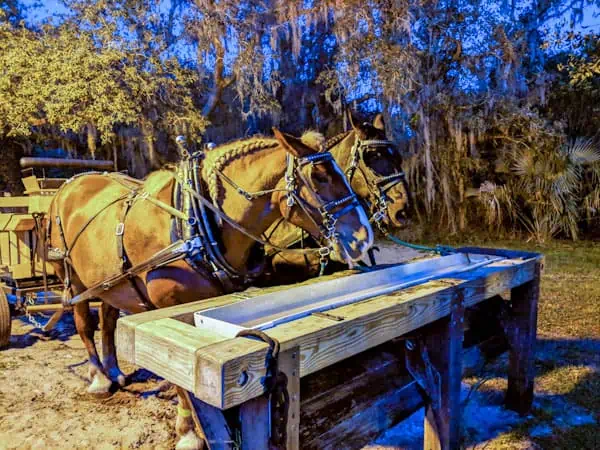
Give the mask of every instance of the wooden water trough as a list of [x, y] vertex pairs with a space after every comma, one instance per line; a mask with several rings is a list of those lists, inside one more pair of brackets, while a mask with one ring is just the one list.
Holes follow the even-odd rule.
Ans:
[[[542, 256], [534, 253], [492, 249], [464, 248], [459, 256], [436, 257], [424, 265], [418, 262], [366, 274], [348, 271], [294, 286], [258, 289], [121, 318], [117, 326], [118, 356], [145, 368], [187, 390], [194, 407], [194, 419], [211, 449], [239, 448], [246, 449], [326, 449], [359, 448], [421, 407], [426, 409], [424, 432], [425, 448], [458, 449], [460, 441], [460, 391], [464, 347], [500, 341], [499, 350], [510, 350], [506, 406], [524, 414], [530, 409], [533, 393], [533, 349], [536, 333], [537, 304]], [[274, 395], [267, 393], [270, 345], [250, 337], [231, 337], [244, 328], [261, 329], [282, 346], [276, 362], [285, 386]], [[302, 293], [312, 298], [308, 303], [297, 297]], [[358, 301], [347, 301], [355, 292]]]

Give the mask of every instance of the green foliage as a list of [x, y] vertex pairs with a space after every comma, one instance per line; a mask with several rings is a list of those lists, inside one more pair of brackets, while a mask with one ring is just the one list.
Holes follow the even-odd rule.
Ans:
[[480, 197], [486, 208], [488, 223], [500, 226], [505, 224], [505, 218], [524, 227], [537, 242], [544, 242], [560, 233], [575, 240], [578, 238], [580, 221], [598, 215], [600, 208], [600, 149], [592, 140], [579, 138], [553, 147], [535, 146], [522, 146], [514, 149], [508, 153], [510, 168], [513, 175], [505, 185], [499, 186], [489, 182], [480, 187]]
[[[0, 73], [0, 134], [9, 137], [45, 137], [52, 135], [87, 134], [89, 151], [94, 155], [97, 137], [102, 145], [113, 142], [120, 127], [127, 126], [147, 130], [149, 126], [165, 130], [198, 134], [204, 130], [206, 122], [195, 106], [193, 100], [199, 81], [196, 73], [181, 66], [176, 59], [163, 57], [157, 45], [146, 45], [135, 39], [123, 39], [118, 36], [116, 22], [111, 25], [103, 15], [96, 15], [94, 20], [104, 20], [105, 26], [95, 27], [96, 23], [86, 20], [95, 10], [81, 8], [79, 15], [58, 26], [46, 25], [38, 30], [12, 25], [6, 21], [0, 23], [0, 66], [4, 68]], [[104, 16], [112, 14], [104, 9]], [[152, 37], [145, 35], [140, 39]]]

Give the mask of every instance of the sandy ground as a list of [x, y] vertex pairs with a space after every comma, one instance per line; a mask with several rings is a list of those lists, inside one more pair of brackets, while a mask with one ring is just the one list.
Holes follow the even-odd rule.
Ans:
[[[129, 377], [129, 383], [124, 390], [117, 391], [108, 399], [100, 400], [87, 396], [87, 354], [76, 332], [72, 317], [67, 313], [53, 331], [46, 334], [35, 328], [23, 317], [13, 319], [10, 347], [0, 352], [0, 449], [61, 449], [174, 448], [177, 438], [174, 432], [176, 413], [176, 396], [174, 390], [161, 391], [161, 379], [145, 370], [121, 361], [121, 368]], [[411, 258], [418, 254], [410, 250], [402, 251], [392, 247], [382, 247], [377, 262], [393, 262]], [[43, 324], [48, 317], [36, 316]], [[98, 331], [96, 337], [98, 348], [101, 349]]]
[[[129, 377], [129, 384], [106, 399], [98, 400], [86, 395], [87, 354], [76, 332], [71, 315], [66, 315], [50, 334], [40, 333], [24, 317], [14, 319], [10, 348], [0, 352], [0, 449], [65, 449], [174, 448], [176, 441], [174, 430], [176, 411], [176, 397], [173, 388], [165, 390], [163, 381], [146, 370], [121, 362], [122, 369]], [[482, 433], [476, 440], [482, 443], [522, 420], [502, 408], [501, 393], [497, 392], [477, 393], [470, 398], [470, 406], [480, 413], [474, 415], [480, 422], [473, 426]], [[408, 421], [388, 431], [367, 448], [373, 449], [418, 448], [422, 434], [422, 411]], [[417, 253], [383, 244], [377, 262], [393, 262], [414, 257]], [[481, 417], [486, 417], [486, 427], [481, 427]], [[465, 384], [465, 398], [469, 387]]]

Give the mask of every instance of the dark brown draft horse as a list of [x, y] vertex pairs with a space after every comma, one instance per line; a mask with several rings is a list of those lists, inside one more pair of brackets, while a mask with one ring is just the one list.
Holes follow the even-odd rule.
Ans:
[[[256, 242], [251, 236], [259, 236], [281, 216], [310, 233], [340, 260], [349, 262], [361, 259], [373, 241], [373, 233], [366, 214], [356, 198], [341, 170], [329, 153], [318, 151], [323, 142], [322, 136], [314, 133], [299, 139], [273, 130], [277, 139], [258, 137], [237, 141], [209, 151], [197, 165], [188, 165], [186, 170], [160, 170], [149, 175], [143, 183], [117, 174], [89, 174], [70, 179], [54, 197], [45, 222], [50, 259], [59, 259], [51, 263], [75, 296], [113, 276], [127, 267], [138, 267], [171, 245], [179, 237], [193, 243], [200, 232], [189, 231], [203, 219], [197, 210], [204, 204], [192, 202], [199, 194], [185, 196], [182, 203], [176, 200], [193, 185], [208, 198], [220, 216], [202, 222], [208, 226], [212, 221], [220, 249], [218, 254], [197, 251], [166, 265], [142, 272], [96, 294], [103, 302], [102, 361], [93, 340], [95, 326], [90, 319], [88, 301], [74, 304], [75, 324], [89, 354], [91, 385], [87, 391], [97, 395], [108, 394], [112, 381], [124, 385], [125, 379], [117, 364], [114, 334], [120, 308], [133, 313], [150, 308], [160, 308], [220, 295], [225, 292], [243, 288], [259, 270], [261, 264], [254, 262]], [[176, 429], [182, 438], [178, 448], [201, 448], [202, 442], [195, 433], [184, 393], [179, 391], [180, 405]], [[189, 244], [190, 250], [205, 247]], [[218, 227], [218, 220], [228, 218]]]
[[[345, 173], [351, 184], [353, 190], [361, 201], [368, 209], [371, 222], [384, 232], [390, 228], [403, 228], [407, 222], [410, 199], [406, 178], [402, 169], [402, 156], [386, 136], [383, 116], [379, 113], [372, 123], [359, 123], [348, 110], [348, 116], [352, 129], [333, 137], [326, 142], [325, 147], [332, 155]], [[276, 251], [268, 247], [266, 252], [270, 255], [273, 274], [268, 274], [261, 280], [262, 284], [280, 284], [297, 282], [318, 274], [320, 269], [320, 257], [316, 254], [298, 254]], [[267, 232], [270, 242], [282, 247], [297, 245], [302, 232], [290, 222], [281, 222], [273, 225]], [[330, 264], [328, 270], [335, 268], [341, 270], [344, 266], [340, 264]], [[314, 242], [303, 240], [304, 247], [315, 246]]]

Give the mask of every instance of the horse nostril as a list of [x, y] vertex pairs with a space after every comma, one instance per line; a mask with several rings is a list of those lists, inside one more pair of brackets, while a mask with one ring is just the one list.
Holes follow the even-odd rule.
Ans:
[[404, 210], [400, 210], [395, 213], [395, 221], [400, 224], [404, 225], [407, 219], [406, 214]]

